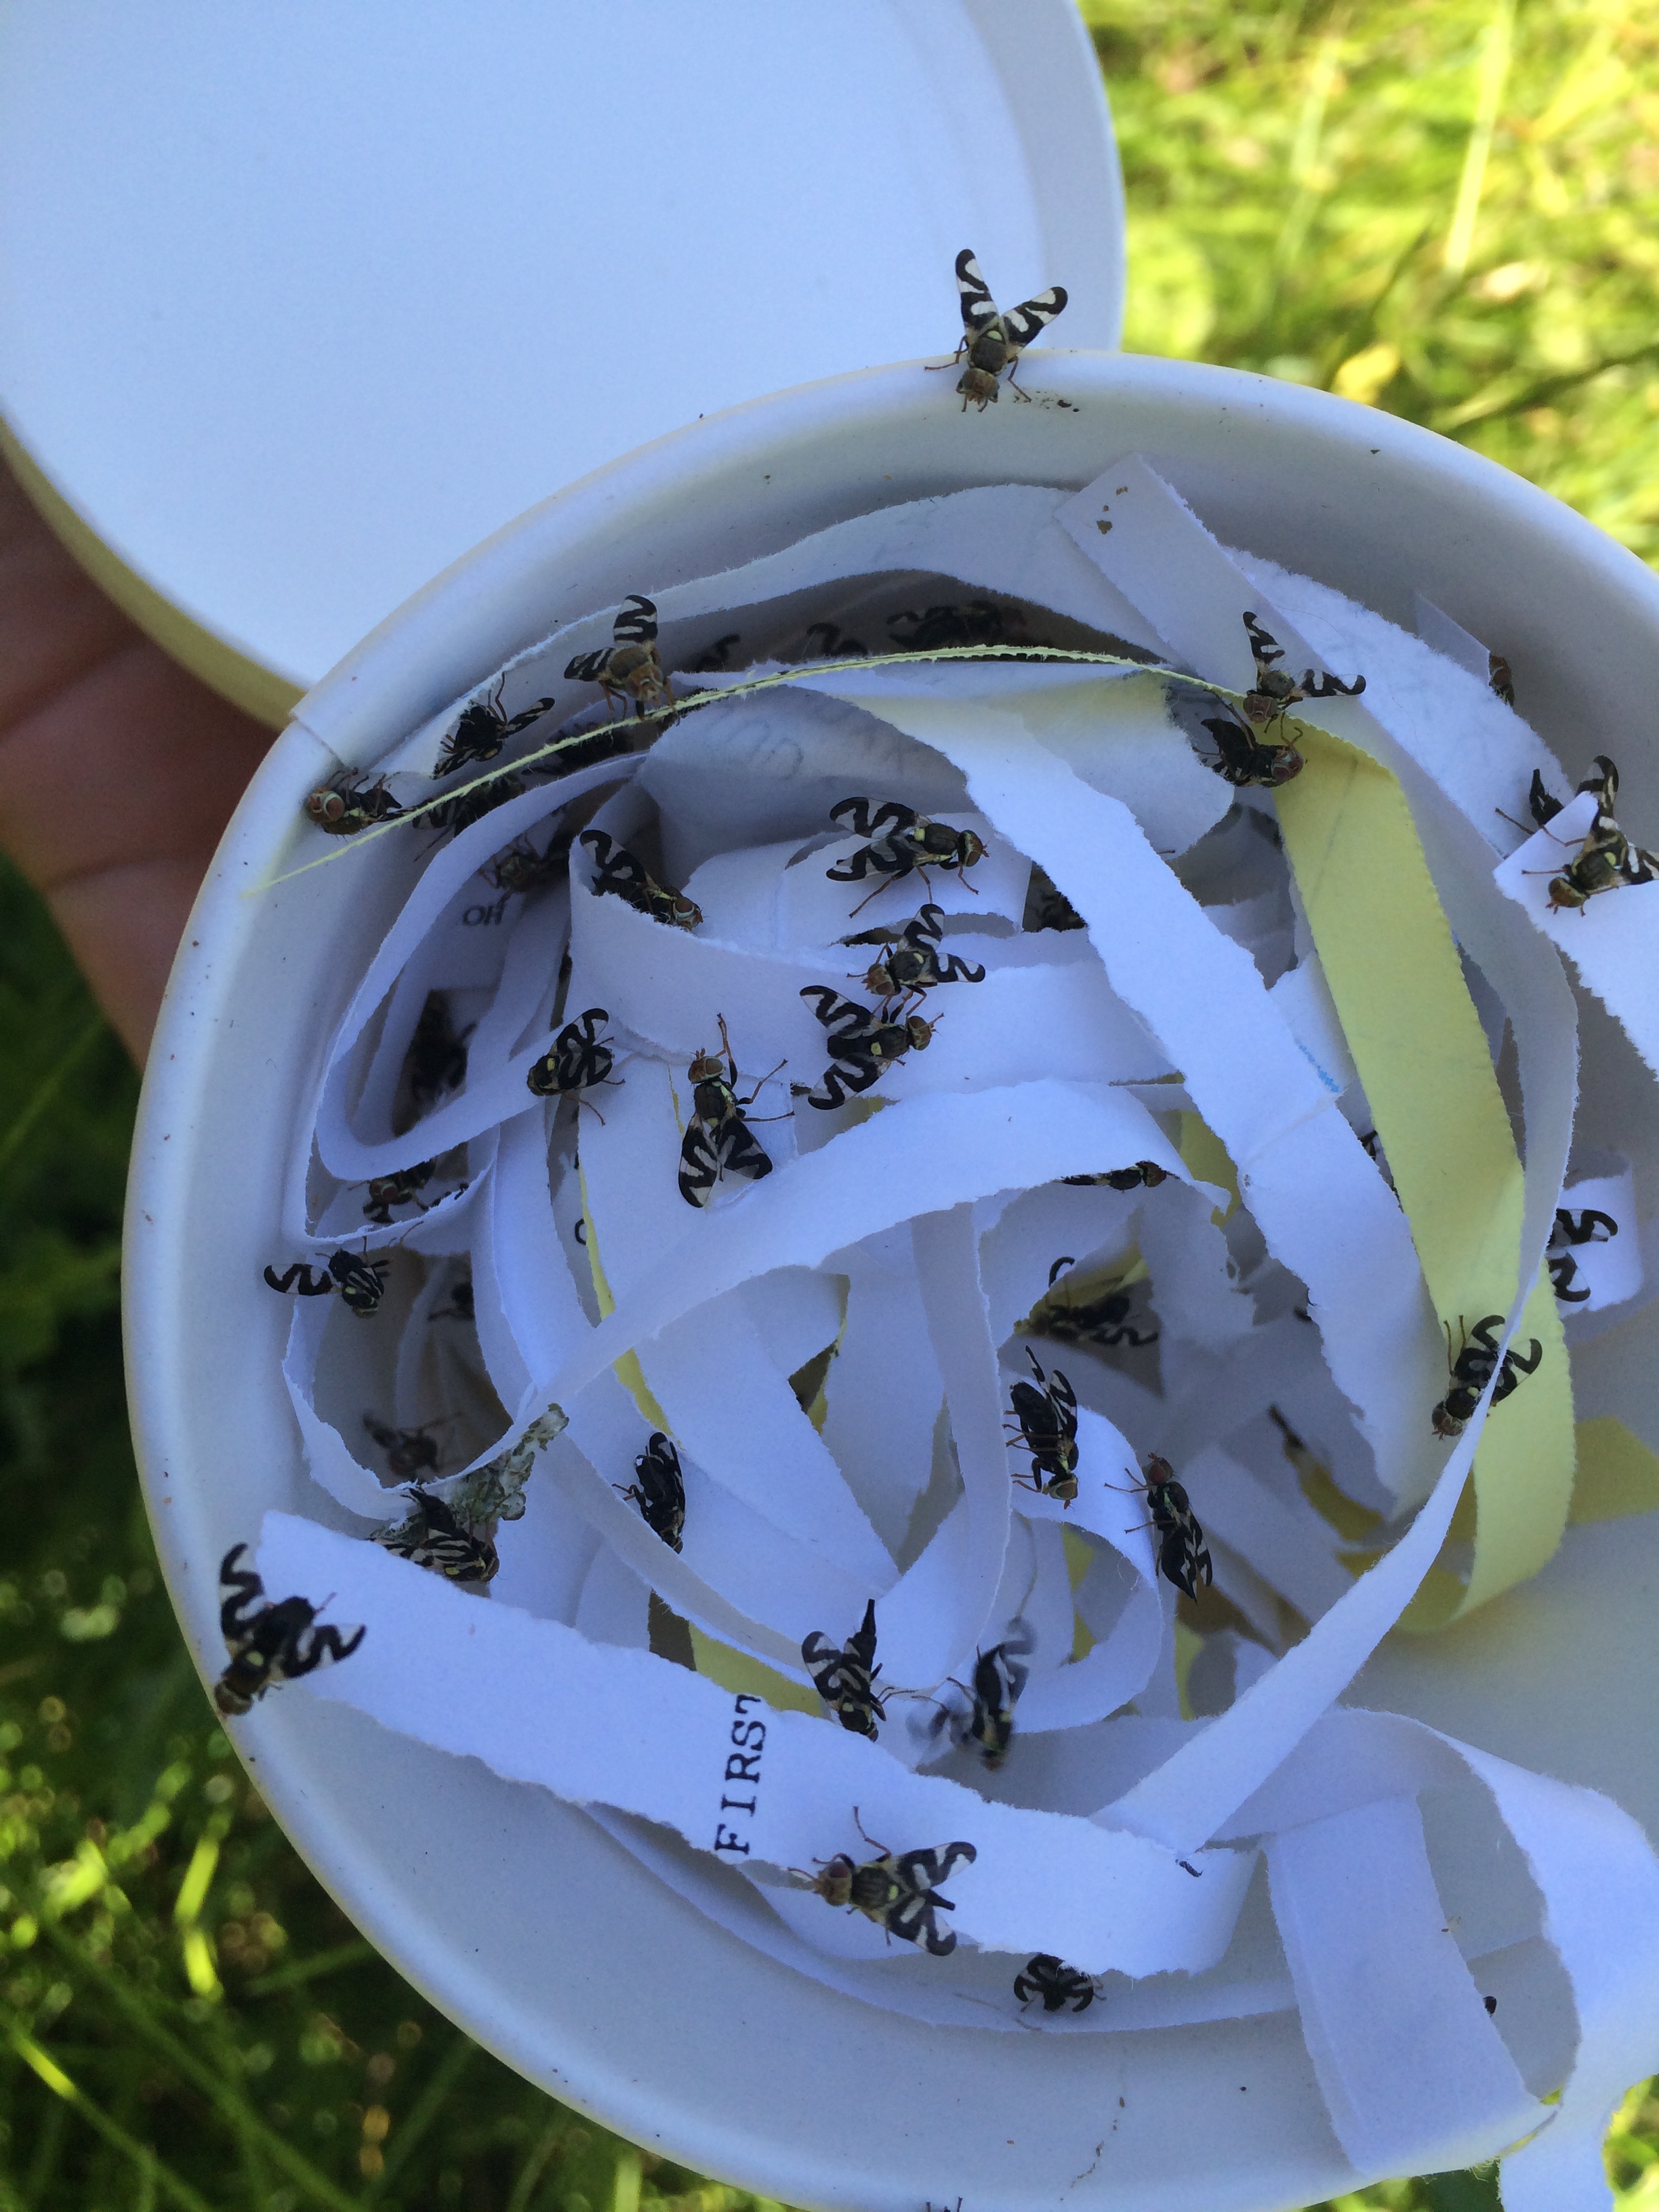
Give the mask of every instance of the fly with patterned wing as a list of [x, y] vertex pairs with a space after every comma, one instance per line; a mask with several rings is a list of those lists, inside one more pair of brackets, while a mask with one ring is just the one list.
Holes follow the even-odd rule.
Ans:
[[380, 1422], [370, 1413], [365, 1413], [362, 1422], [366, 1430], [388, 1457], [388, 1471], [397, 1480], [418, 1482], [424, 1474], [436, 1474], [440, 1465], [441, 1445], [431, 1431], [445, 1426], [452, 1417], [444, 1417], [413, 1428], [400, 1428]]
[[625, 714], [630, 701], [637, 715], [672, 702], [673, 691], [659, 653], [657, 609], [653, 601], [635, 592], [624, 601], [613, 623], [613, 641], [610, 647], [571, 659], [565, 671], [566, 679], [597, 684], [611, 709], [620, 702]]
[[329, 1295], [338, 1290], [348, 1309], [361, 1319], [371, 1316], [379, 1308], [386, 1290], [386, 1266], [384, 1261], [374, 1261], [342, 1248], [327, 1256], [325, 1265], [316, 1267], [305, 1261], [294, 1261], [279, 1275], [267, 1264], [262, 1274], [266, 1285], [277, 1292], [308, 1297]]
[[854, 1807], [854, 1820], [866, 1841], [880, 1856], [860, 1864], [844, 1852], [820, 1863], [822, 1869], [816, 1876], [794, 1869], [794, 1880], [832, 1905], [861, 1911], [891, 1936], [913, 1944], [921, 1942], [931, 1955], [945, 1956], [956, 1948], [957, 1934], [937, 1924], [935, 1912], [955, 1908], [938, 1890], [957, 1863], [973, 1863], [978, 1854], [971, 1843], [956, 1840], [939, 1847], [896, 1853], [866, 1835]]
[[995, 1771], [1005, 1764], [1014, 1735], [1014, 1710], [1030, 1674], [1023, 1662], [1034, 1649], [1034, 1640], [1026, 1624], [1017, 1620], [1006, 1639], [976, 1655], [970, 1690], [951, 1678], [953, 1685], [970, 1702], [968, 1712], [943, 1711], [932, 1724], [935, 1735], [952, 1727], [957, 1748], [971, 1742], [977, 1746], [988, 1771]]
[[268, 1602], [260, 1577], [238, 1565], [248, 1546], [240, 1542], [225, 1555], [219, 1571], [222, 1596], [220, 1627], [231, 1658], [213, 1689], [214, 1703], [222, 1715], [241, 1717], [273, 1686], [309, 1674], [320, 1665], [346, 1658], [360, 1646], [367, 1632], [362, 1624], [346, 1631], [331, 1624], [314, 1625], [318, 1607], [300, 1595]]
[[673, 1552], [681, 1552], [685, 1511], [685, 1497], [682, 1468], [675, 1445], [663, 1431], [652, 1434], [646, 1449], [635, 1458], [635, 1481], [629, 1486], [612, 1485], [623, 1497], [636, 1505], [647, 1526]]
[[999, 310], [970, 248], [957, 255], [955, 266], [964, 334], [948, 368], [966, 356], [966, 364], [956, 388], [963, 398], [963, 412], [972, 401], [981, 411], [998, 400], [1002, 374], [1007, 370], [1009, 387], [1019, 399], [1030, 399], [1013, 380], [1019, 356], [1065, 308], [1069, 296], [1063, 287], [1054, 286], [1006, 312]]
[[1212, 1581], [1212, 1565], [1201, 1526], [1193, 1510], [1185, 1488], [1176, 1478], [1170, 1462], [1157, 1454], [1147, 1455], [1136, 1489], [1145, 1500], [1158, 1543], [1158, 1569], [1165, 1579], [1188, 1598], [1196, 1600], [1200, 1584], [1209, 1586]]
[[823, 1631], [814, 1631], [802, 1641], [802, 1658], [820, 1697], [844, 1729], [876, 1740], [878, 1721], [886, 1719], [883, 1694], [874, 1690], [874, 1678], [880, 1671], [875, 1659], [877, 1639], [874, 1600], [868, 1601], [860, 1627], [848, 1637], [845, 1645], [837, 1648]]
[[1513, 1344], [1504, 1353], [1499, 1368], [1497, 1341], [1504, 1323], [1504, 1316], [1493, 1313], [1465, 1329], [1461, 1321], [1462, 1347], [1453, 1355], [1449, 1322], [1442, 1322], [1446, 1333], [1450, 1387], [1431, 1412], [1431, 1425], [1436, 1436], [1450, 1439], [1461, 1435], [1495, 1370], [1498, 1370], [1492, 1403], [1502, 1403], [1519, 1386], [1520, 1379], [1536, 1370], [1544, 1355], [1538, 1339], [1530, 1339], [1527, 1354]]
[[509, 739], [530, 726], [552, 709], [556, 702], [552, 697], [542, 697], [515, 715], [508, 716], [501, 704], [505, 679], [501, 680], [490, 696], [466, 706], [445, 737], [433, 771], [434, 780], [443, 778], [470, 764], [482, 764], [497, 757]]
[[[973, 890], [963, 872], [985, 856], [986, 847], [976, 833], [930, 819], [899, 801], [886, 801], [877, 806], [868, 796], [852, 796], [830, 809], [830, 819], [870, 842], [825, 871], [827, 880], [840, 883], [862, 882], [872, 870], [893, 883], [916, 872], [930, 889], [929, 868], [957, 872], [965, 889]], [[872, 890], [851, 910], [854, 915], [886, 885], [879, 879]]]
[[[1550, 873], [1549, 903], [1552, 910], [1574, 909], [1583, 914], [1590, 898], [1619, 887], [1650, 883], [1659, 872], [1659, 856], [1632, 843], [1620, 827], [1614, 812], [1619, 788], [1619, 772], [1610, 757], [1596, 756], [1593, 765], [1597, 773], [1579, 782], [1577, 794], [1592, 793], [1597, 798], [1597, 812], [1574, 858], [1559, 871], [1528, 872]], [[1546, 830], [1563, 807], [1544, 785], [1540, 772], [1534, 769], [1528, 805], [1536, 825]]]
[[303, 808], [311, 821], [331, 836], [354, 836], [374, 825], [397, 819], [404, 811], [392, 793], [383, 775], [369, 784], [354, 781], [361, 771], [350, 769], [342, 770], [331, 782], [308, 794]]
[[1086, 2010], [1100, 1993], [1099, 1981], [1064, 1963], [1056, 1954], [1040, 1954], [1033, 1955], [1013, 1981], [1013, 1994], [1025, 2009], [1036, 1998], [1041, 1998], [1045, 2012], [1054, 2013], [1067, 2007], [1077, 2014]]
[[932, 1040], [932, 1025], [914, 1013], [901, 1021], [886, 1019], [880, 1012], [841, 996], [826, 985], [803, 986], [799, 995], [814, 1003], [816, 1014], [828, 1032], [832, 1061], [817, 1088], [803, 1091], [808, 1103], [823, 1110], [832, 1110], [845, 1103], [848, 1093], [860, 1093], [871, 1088], [888, 1069], [911, 1050], [925, 1048]]
[[1138, 1325], [1148, 1316], [1149, 1286], [1146, 1278], [1127, 1289], [1113, 1283], [1099, 1288], [1090, 1287], [1086, 1276], [1079, 1283], [1063, 1273], [1076, 1265], [1072, 1255], [1060, 1255], [1050, 1268], [1048, 1290], [1024, 1321], [1016, 1323], [1016, 1334], [1043, 1335], [1058, 1341], [1111, 1349], [1125, 1346], [1139, 1350], [1158, 1344], [1158, 1330], [1146, 1330]]
[[652, 921], [693, 931], [703, 921], [700, 908], [680, 890], [658, 884], [635, 854], [616, 843], [605, 830], [587, 830], [581, 832], [578, 842], [592, 855], [596, 867], [592, 887], [596, 895], [614, 895]]
[[929, 902], [895, 937], [879, 930], [843, 940], [848, 943], [873, 942], [882, 946], [881, 955], [863, 976], [866, 988], [882, 1000], [884, 1017], [896, 1001], [901, 1018], [931, 989], [955, 981], [982, 982], [986, 972], [983, 966], [968, 963], [957, 955], [939, 956], [944, 925], [943, 910]]
[[592, 1006], [559, 1030], [548, 1051], [532, 1065], [526, 1073], [526, 1085], [537, 1097], [575, 1097], [579, 1106], [588, 1105], [597, 1115], [599, 1109], [581, 1095], [586, 1089], [611, 1083], [616, 1056], [610, 1040], [598, 1034], [610, 1018], [607, 1009]]
[[723, 1016], [718, 1017], [724, 1060], [717, 1054], [700, 1051], [688, 1067], [688, 1079], [693, 1087], [693, 1112], [683, 1139], [678, 1178], [679, 1191], [689, 1204], [701, 1207], [709, 1204], [720, 1181], [726, 1177], [756, 1182], [772, 1171], [772, 1161], [747, 1124], [746, 1111], [770, 1077], [761, 1079], [744, 1099], [737, 1097], [738, 1075]]
[[465, 1589], [488, 1585], [498, 1571], [500, 1559], [490, 1538], [477, 1535], [443, 1501], [416, 1482], [409, 1486], [405, 1494], [412, 1509], [404, 1520], [377, 1529], [371, 1539], [387, 1550]]
[[1024, 1449], [1032, 1455], [1030, 1474], [1015, 1474], [1014, 1480], [1068, 1506], [1078, 1498], [1077, 1398], [1067, 1378], [1057, 1369], [1047, 1375], [1028, 1346], [1028, 1357], [1036, 1381], [1015, 1380], [1010, 1389], [1016, 1433], [1010, 1440], [1011, 1449]]

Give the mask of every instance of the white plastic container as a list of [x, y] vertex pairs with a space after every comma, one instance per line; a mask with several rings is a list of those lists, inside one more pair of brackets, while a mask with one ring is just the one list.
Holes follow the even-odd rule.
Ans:
[[[1659, 645], [1659, 579], [1584, 520], [1506, 472], [1420, 429], [1324, 395], [1214, 368], [1055, 349], [1029, 366], [1038, 404], [963, 415], [945, 380], [911, 362], [791, 390], [709, 418], [605, 467], [524, 516], [424, 588], [307, 696], [246, 795], [208, 878], [174, 974], [147, 1078], [128, 1221], [128, 1341], [136, 1428], [164, 1567], [205, 1676], [219, 1671], [217, 1561], [272, 1506], [337, 1518], [305, 1474], [280, 1373], [288, 1312], [261, 1287], [293, 1117], [353, 982], [352, 949], [379, 939], [395, 896], [371, 848], [266, 891], [299, 842], [303, 796], [340, 766], [368, 761], [521, 647], [577, 614], [771, 550], [830, 522], [899, 501], [995, 481], [1081, 487], [1121, 454], [1144, 453], [1224, 538], [1320, 579], [1409, 627], [1415, 590], [1508, 655], [1535, 726], [1576, 772], [1617, 732], [1634, 836], [1659, 842], [1650, 778], [1638, 772]], [[1294, 2013], [1163, 2032], [1057, 2039], [922, 2027], [811, 1984], [719, 1932], [568, 1805], [382, 1731], [342, 1706], [277, 1695], [240, 1725], [240, 1739], [276, 1815], [343, 1907], [412, 1982], [507, 2063], [644, 2144], [790, 2203], [861, 2208], [1107, 2206], [1253, 2212], [1304, 2205], [1357, 2185], [1331, 2133]], [[1551, 1567], [1444, 1640], [1383, 1647], [1372, 1702], [1422, 1716], [1522, 1763], [1608, 1790], [1659, 1834], [1659, 1764], [1644, 1759], [1659, 1670], [1642, 1595], [1659, 1566], [1652, 1517], [1573, 1530]], [[1548, 1676], [1516, 1686], [1505, 1656], [1526, 1646], [1540, 1590], [1552, 1601], [1554, 1651], [1592, 1634], [1616, 1651], [1590, 1727], [1551, 1707]], [[1659, 1150], [1648, 1108], [1599, 1090], [1593, 1038], [1585, 1077], [1601, 1140], [1614, 1134], [1650, 1188]], [[1653, 1432], [1652, 1309], [1602, 1341], [1633, 1418]], [[1419, 2172], [1446, 2165], [1445, 2146], [1425, 2136], [1411, 2162]]]

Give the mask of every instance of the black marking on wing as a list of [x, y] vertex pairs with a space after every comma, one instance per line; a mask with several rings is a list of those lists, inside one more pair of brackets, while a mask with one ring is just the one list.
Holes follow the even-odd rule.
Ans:
[[682, 1147], [678, 1181], [682, 1197], [699, 1207], [709, 1204], [719, 1180], [728, 1175], [744, 1181], [758, 1181], [771, 1172], [774, 1164], [760, 1143], [739, 1117], [731, 1120], [712, 1133], [700, 1117], [694, 1117], [686, 1131]]
[[958, 1840], [934, 1849], [922, 1849], [900, 1854], [895, 1864], [899, 1880], [908, 1886], [925, 1890], [935, 1887], [947, 1880], [954, 1866], [959, 1863], [972, 1863], [977, 1857], [976, 1849], [970, 1844]]
[[1002, 319], [1006, 337], [1017, 350], [1028, 345], [1065, 309], [1069, 296], [1063, 287], [1054, 286], [1003, 314]]
[[647, 644], [654, 641], [658, 635], [657, 609], [653, 602], [640, 594], [630, 594], [619, 611], [613, 625], [613, 635], [617, 644]]
[[975, 336], [997, 319], [998, 310], [972, 251], [965, 248], [958, 255], [955, 265], [963, 326], [970, 337]]
[[953, 1929], [939, 1929], [933, 1916], [937, 1909], [954, 1910], [950, 1901], [926, 1893], [905, 1897], [890, 1910], [884, 1923], [893, 1935], [911, 1943], [924, 1941], [927, 1950], [934, 1956], [948, 1955], [956, 1947], [957, 1938]]
[[221, 1632], [233, 1656], [246, 1648], [252, 1633], [248, 1608], [261, 1605], [264, 1594], [260, 1578], [249, 1570], [239, 1568], [237, 1563], [248, 1548], [246, 1543], [239, 1543], [228, 1551], [222, 1562], [219, 1578], [222, 1599], [220, 1619]]

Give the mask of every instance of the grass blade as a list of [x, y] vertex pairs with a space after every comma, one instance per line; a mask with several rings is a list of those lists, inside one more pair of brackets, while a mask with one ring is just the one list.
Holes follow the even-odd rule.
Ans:
[[44, 2048], [37, 2045], [8, 2014], [3, 2019], [3, 2033], [9, 2045], [50, 2091], [95, 2131], [134, 2163], [151, 2191], [160, 2190], [187, 2212], [216, 2212], [214, 2208], [161, 2160], [153, 2150], [131, 2136], [83, 2093]]
[[46, 1073], [10, 1125], [0, 1137], [0, 1174], [3, 1174], [82, 1058], [107, 1028], [102, 1014], [94, 1014]]
[[284, 1991], [377, 1957], [374, 1947], [365, 1940], [356, 1940], [317, 1954], [308, 1960], [298, 1960], [242, 1984], [239, 1994], [243, 1998], [259, 1997]]
[[357, 2202], [318, 2169], [288, 2141], [262, 2120], [241, 2093], [215, 2068], [206, 2063], [159, 2021], [149, 2002], [117, 1975], [94, 1964], [62, 1926], [47, 1919], [41, 1930], [74, 1970], [100, 1990], [174, 2070], [209, 2099], [223, 2120], [238, 2134], [258, 2142], [265, 2153], [313, 2202], [332, 2212], [356, 2212]]

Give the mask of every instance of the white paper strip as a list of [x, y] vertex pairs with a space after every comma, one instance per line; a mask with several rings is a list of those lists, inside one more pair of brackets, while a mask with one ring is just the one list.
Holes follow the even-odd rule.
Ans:
[[1200, 1111], [1226, 1146], [1270, 1248], [1305, 1282], [1334, 1376], [1359, 1412], [1386, 1481], [1404, 1488], [1429, 1454], [1410, 1409], [1432, 1384], [1443, 1358], [1405, 1220], [1332, 1098], [1273, 1009], [1249, 956], [1222, 937], [1159, 860], [1121, 803], [1090, 790], [1030, 736], [1024, 719], [975, 701], [901, 695], [872, 678], [815, 678], [933, 741], [963, 766], [976, 798], [1044, 867], [1089, 924], [1091, 939], [1116, 993], [1137, 1012], [1179, 1066]]
[[[573, 1801], [644, 1813], [733, 1861], [787, 1869], [862, 1846], [852, 1814], [856, 1803], [870, 1832], [903, 1850], [965, 1838], [978, 1854], [950, 1880], [957, 1934], [987, 1948], [1024, 1954], [1050, 1948], [1092, 1971], [1202, 1971], [1224, 1952], [1254, 1861], [1249, 1852], [1205, 1852], [1196, 1881], [1155, 1844], [1071, 1819], [991, 1804], [945, 1779], [908, 1774], [872, 1745], [805, 1715], [769, 1711], [644, 1651], [595, 1648], [573, 1629], [472, 1600], [404, 1560], [289, 1515], [267, 1515], [257, 1567], [268, 1589], [332, 1599], [328, 1617], [364, 1622], [369, 1632], [352, 1662], [304, 1678], [307, 1693], [349, 1703], [403, 1733], [482, 1759], [505, 1778], [536, 1782]], [[1024, 1875], [1033, 1854], [1047, 1869], [1040, 1898]]]
[[1391, 2174], [1413, 2163], [1425, 2140], [1445, 2148], [1437, 2161], [1445, 2169], [1476, 2163], [1498, 2142], [1511, 2141], [1539, 2124], [1548, 2110], [1528, 2095], [1446, 1925], [1414, 1801], [1393, 1797], [1282, 1832], [1267, 1846], [1273, 1906], [1296, 1987], [1304, 2027], [1328, 2108], [1345, 2151], [1363, 2174]]
[[[1305, 636], [1297, 624], [1298, 608], [1277, 605], [1208, 532], [1176, 491], [1137, 455], [1114, 464], [1059, 514], [1080, 547], [1152, 622], [1174, 653], [1199, 676], [1243, 694], [1253, 688], [1256, 674], [1242, 616], [1250, 611], [1285, 650], [1285, 665], [1298, 677], [1310, 665], [1346, 678], [1365, 674], [1364, 697], [1321, 699], [1308, 718], [1373, 752], [1382, 732], [1418, 760], [1492, 846], [1502, 851], [1510, 841], [1496, 808], [1522, 817], [1532, 769], [1557, 779], [1561, 772], [1537, 737], [1479, 680], [1405, 632], [1389, 628], [1387, 657], [1365, 650], [1352, 635], [1354, 610], [1336, 593], [1299, 578], [1297, 596], [1324, 635]], [[1369, 612], [1363, 619], [1370, 641], [1384, 625]]]

